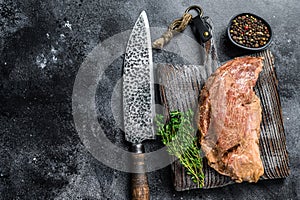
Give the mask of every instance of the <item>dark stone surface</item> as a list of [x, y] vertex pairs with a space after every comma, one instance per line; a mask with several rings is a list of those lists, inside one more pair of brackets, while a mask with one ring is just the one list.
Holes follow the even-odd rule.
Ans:
[[[129, 174], [111, 169], [95, 159], [83, 146], [74, 126], [72, 112], [72, 90], [76, 75], [85, 58], [97, 44], [113, 35], [132, 28], [137, 17], [142, 10], [146, 10], [151, 26], [164, 28], [174, 19], [179, 17], [188, 6], [199, 3], [199, 1], [169, 1], [134, 1], [50, 0], [45, 1], [29, 0], [0, 0], [0, 145], [0, 199], [129, 199]], [[274, 40], [270, 48], [275, 56], [276, 68], [279, 81], [279, 90], [281, 101], [289, 154], [291, 174], [287, 179], [262, 181], [256, 184], [237, 184], [218, 189], [175, 192], [171, 183], [170, 166], [148, 174], [152, 199], [299, 199], [300, 184], [299, 177], [300, 168], [299, 147], [300, 80], [299, 75], [300, 46], [299, 42], [300, 28], [299, 15], [300, 5], [299, 0], [278, 0], [244, 1], [224, 0], [212, 1], [201, 1], [201, 5], [214, 22], [220, 61], [225, 61], [241, 53], [229, 48], [224, 32], [230, 17], [241, 12], [252, 12], [266, 19], [274, 30]], [[121, 131], [113, 131], [114, 135], [107, 135], [112, 141], [121, 145], [124, 140]], [[120, 58], [111, 65], [112, 74], [120, 74], [122, 59]], [[102, 95], [99, 104], [109, 97]], [[112, 129], [111, 123], [107, 123], [107, 129]], [[172, 62], [173, 56], [166, 58]], [[112, 75], [111, 82], [115, 81]], [[106, 112], [112, 112], [108, 108]], [[111, 114], [103, 113], [103, 116]]]

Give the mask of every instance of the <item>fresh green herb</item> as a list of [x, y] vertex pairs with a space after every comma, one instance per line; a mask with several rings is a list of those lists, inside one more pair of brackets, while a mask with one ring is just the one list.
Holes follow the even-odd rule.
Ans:
[[166, 123], [164, 117], [161, 115], [157, 115], [156, 119], [156, 123], [158, 130], [157, 135], [161, 136], [163, 144], [167, 146], [167, 150], [169, 154], [177, 157], [182, 165], [187, 169], [187, 174], [191, 176], [191, 180], [198, 185], [198, 187], [202, 188], [204, 184], [204, 179], [203, 166], [200, 147], [199, 149], [197, 139], [195, 135], [195, 129], [193, 126], [193, 112], [190, 110], [184, 113], [177, 111], [171, 111], [169, 117]]

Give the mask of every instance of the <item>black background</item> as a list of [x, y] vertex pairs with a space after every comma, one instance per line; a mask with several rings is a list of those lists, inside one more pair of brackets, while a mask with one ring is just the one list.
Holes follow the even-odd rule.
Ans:
[[[228, 43], [225, 33], [226, 26], [233, 15], [244, 12], [251, 12], [262, 17], [270, 23], [274, 33], [273, 43], [270, 48], [275, 57], [275, 63], [278, 78], [283, 117], [287, 139], [287, 146], [289, 153], [291, 174], [287, 179], [261, 181], [256, 184], [236, 184], [217, 189], [176, 192], [173, 188], [171, 180], [170, 166], [148, 174], [152, 199], [298, 199], [300, 190], [299, 171], [299, 141], [300, 85], [299, 71], [300, 48], [299, 41], [300, 29], [299, 16], [300, 4], [298, 0], [277, 0], [245, 1], [225, 0], [183, 1], [165, 0], [141, 1], [67, 0], [63, 1], [55, 0], [40, 1], [34, 0], [0, 0], [0, 7], [0, 199], [129, 199], [129, 175], [106, 167], [94, 158], [83, 146], [75, 129], [72, 114], [72, 90], [77, 72], [85, 58], [97, 44], [113, 35], [132, 28], [136, 19], [142, 10], [147, 10], [150, 26], [164, 28], [172, 21], [180, 16], [188, 6], [195, 4], [202, 6], [206, 15], [211, 17], [215, 26], [217, 44], [220, 61], [224, 62], [242, 53], [232, 49]], [[108, 76], [107, 88], [111, 88], [117, 75], [121, 74], [122, 57], [111, 65], [111, 76]], [[112, 131], [108, 137], [116, 143], [122, 144], [123, 140], [121, 131]], [[111, 96], [105, 94], [105, 87], [99, 86], [103, 89], [98, 106]], [[104, 122], [108, 130], [112, 129], [112, 123], [107, 118]], [[102, 116], [110, 115], [111, 110], [107, 109]], [[168, 60], [172, 62], [172, 56]]]

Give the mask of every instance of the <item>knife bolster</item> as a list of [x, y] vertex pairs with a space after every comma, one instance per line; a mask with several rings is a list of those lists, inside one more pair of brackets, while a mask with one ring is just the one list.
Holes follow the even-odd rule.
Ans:
[[143, 144], [132, 144], [131, 148], [131, 152], [138, 153], [145, 153], [145, 149]]

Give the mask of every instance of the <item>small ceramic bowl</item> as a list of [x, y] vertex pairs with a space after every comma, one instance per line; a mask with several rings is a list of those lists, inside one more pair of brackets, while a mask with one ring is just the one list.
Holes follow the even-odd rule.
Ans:
[[[241, 13], [231, 18], [227, 28], [227, 34], [231, 42], [236, 46], [240, 48], [252, 51], [259, 51], [264, 49], [268, 47], [271, 43], [273, 34], [272, 35], [272, 30], [269, 24], [262, 18], [254, 14], [250, 13]], [[243, 40], [247, 36], [249, 42], [248, 46], [246, 46], [247, 44], [242, 43]], [[260, 23], [261, 27], [265, 28], [264, 30], [260, 31], [258, 31], [257, 27]], [[254, 45], [254, 44], [257, 40], [260, 44]], [[256, 40], [253, 35], [254, 33], [257, 35]], [[236, 29], [232, 29], [234, 25]], [[249, 33], [250, 30], [254, 32]], [[247, 22], [246, 19], [250, 23], [245, 23]], [[248, 34], [251, 34], [249, 38]], [[241, 39], [242, 38], [241, 42], [239, 39]], [[251, 40], [251, 45], [250, 42], [250, 38]]]

